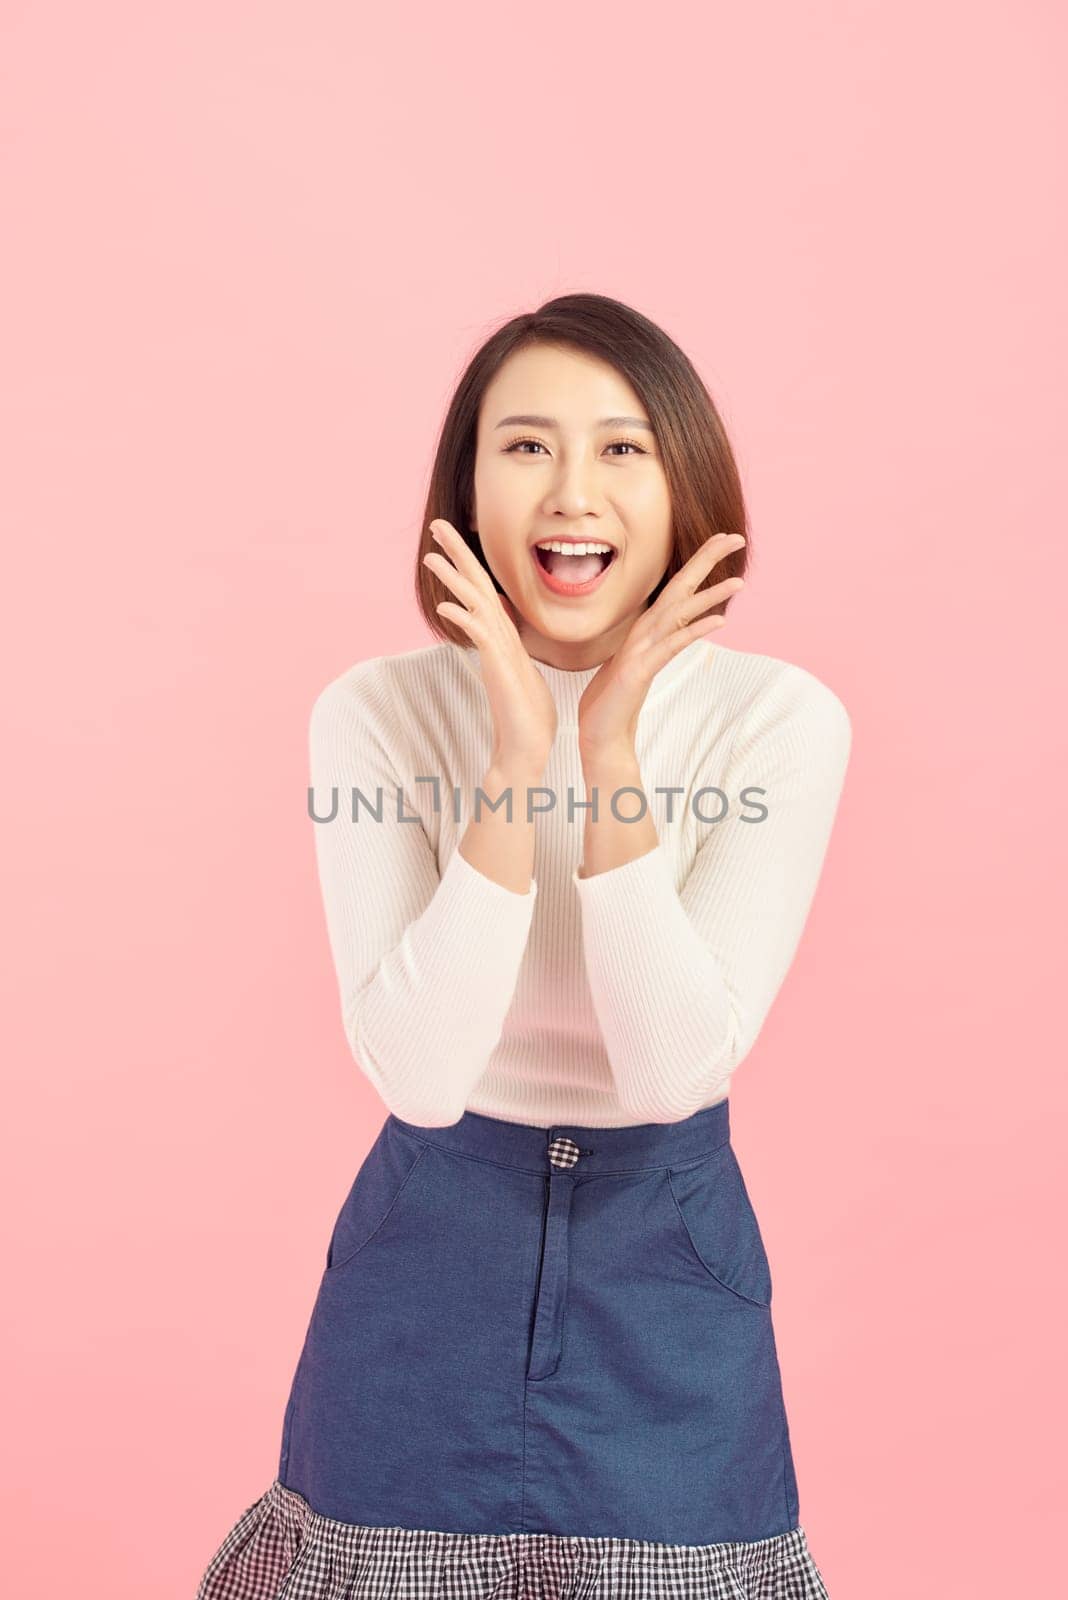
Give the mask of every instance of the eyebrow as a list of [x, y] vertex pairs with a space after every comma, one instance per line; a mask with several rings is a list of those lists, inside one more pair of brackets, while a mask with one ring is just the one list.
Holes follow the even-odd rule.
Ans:
[[[528, 414], [507, 416], [496, 424], [497, 428], [515, 425], [525, 425], [551, 429], [559, 426], [557, 420], [546, 416]], [[627, 426], [647, 429], [654, 432], [651, 423], [643, 419], [624, 416], [602, 418], [597, 427], [612, 427]]]

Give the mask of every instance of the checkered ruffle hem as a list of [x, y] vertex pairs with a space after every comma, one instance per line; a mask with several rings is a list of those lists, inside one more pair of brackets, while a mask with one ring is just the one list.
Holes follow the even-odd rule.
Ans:
[[302, 1496], [277, 1481], [240, 1517], [210, 1561], [195, 1600], [828, 1600], [827, 1591], [809, 1550], [803, 1526], [760, 1541], [678, 1545], [615, 1537], [570, 1536], [544, 1533], [468, 1533], [348, 1524], [317, 1514]]

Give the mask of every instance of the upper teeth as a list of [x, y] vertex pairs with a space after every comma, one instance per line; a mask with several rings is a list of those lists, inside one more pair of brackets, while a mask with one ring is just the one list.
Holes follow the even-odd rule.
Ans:
[[577, 543], [557, 541], [544, 541], [536, 545], [539, 549], [578, 556], [596, 553], [610, 553], [614, 547], [604, 543]]

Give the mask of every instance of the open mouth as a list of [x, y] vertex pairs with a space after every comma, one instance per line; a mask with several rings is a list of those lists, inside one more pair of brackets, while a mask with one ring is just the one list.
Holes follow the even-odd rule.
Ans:
[[[578, 571], [577, 563], [594, 559], [598, 562], [600, 570], [604, 570], [615, 558], [616, 552], [611, 549], [607, 551], [596, 551], [592, 557], [568, 555], [561, 557], [557, 556], [555, 567], [561, 574]], [[535, 553], [540, 565], [547, 571], [552, 571], [554, 567], [553, 556], [557, 554], [536, 545]]]
[[547, 583], [557, 592], [585, 592], [600, 580], [619, 554], [615, 548], [602, 541], [591, 541], [587, 543], [560, 541], [546, 541], [533, 547], [533, 556]]

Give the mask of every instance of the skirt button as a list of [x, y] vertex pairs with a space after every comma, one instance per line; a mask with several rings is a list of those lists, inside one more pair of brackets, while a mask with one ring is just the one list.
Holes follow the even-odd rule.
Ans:
[[548, 1148], [548, 1155], [550, 1163], [555, 1167], [565, 1169], [574, 1165], [577, 1161], [581, 1152], [576, 1143], [566, 1136], [557, 1136], [550, 1141]]

